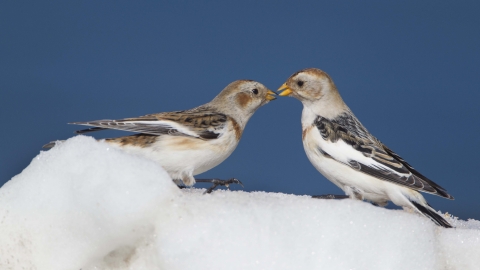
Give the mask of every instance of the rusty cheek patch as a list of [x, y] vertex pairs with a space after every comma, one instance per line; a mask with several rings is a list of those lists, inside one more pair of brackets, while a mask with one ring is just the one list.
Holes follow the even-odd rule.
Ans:
[[247, 106], [250, 102], [252, 99], [250, 95], [246, 93], [239, 93], [236, 98], [238, 104], [243, 108]]
[[308, 93], [311, 97], [311, 98], [315, 99], [319, 100], [318, 99], [322, 98], [323, 94], [322, 95], [322, 91], [312, 91]]

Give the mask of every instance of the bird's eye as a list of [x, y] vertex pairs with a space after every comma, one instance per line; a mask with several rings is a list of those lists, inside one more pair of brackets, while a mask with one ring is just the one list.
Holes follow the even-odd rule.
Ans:
[[300, 80], [298, 82], [297, 80], [297, 84], [300, 88], [301, 87], [304, 85], [304, 82]]
[[253, 94], [257, 95], [258, 93], [258, 89], [254, 89], [252, 90]]

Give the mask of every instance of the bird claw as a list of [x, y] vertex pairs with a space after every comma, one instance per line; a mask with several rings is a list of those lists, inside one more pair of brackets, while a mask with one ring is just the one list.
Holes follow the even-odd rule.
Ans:
[[205, 194], [210, 193], [218, 186], [223, 186], [227, 187], [228, 190], [230, 190], [229, 186], [232, 184], [238, 184], [242, 186], [243, 189], [244, 187], [243, 183], [239, 180], [235, 178], [232, 178], [228, 180], [212, 179], [196, 179], [196, 182], [206, 182], [214, 184], [203, 193]]

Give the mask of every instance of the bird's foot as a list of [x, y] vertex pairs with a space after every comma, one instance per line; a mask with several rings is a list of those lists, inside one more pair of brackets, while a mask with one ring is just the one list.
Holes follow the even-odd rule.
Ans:
[[326, 194], [324, 195], [312, 195], [312, 198], [319, 199], [344, 199], [351, 198], [347, 195], [338, 195], [330, 194]]
[[203, 194], [210, 193], [218, 186], [225, 186], [228, 190], [230, 184], [238, 184], [242, 186], [242, 188], [244, 187], [242, 182], [239, 180], [235, 178], [232, 178], [228, 180], [223, 180], [217, 179], [213, 178], [215, 179], [196, 179], [194, 180], [198, 183], [212, 183], [213, 185], [204, 192], [205, 193]]

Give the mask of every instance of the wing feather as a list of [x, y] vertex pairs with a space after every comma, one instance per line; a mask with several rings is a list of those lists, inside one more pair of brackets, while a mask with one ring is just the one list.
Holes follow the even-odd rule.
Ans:
[[324, 149], [319, 149], [321, 153], [356, 170], [380, 179], [387, 181], [419, 191], [435, 194], [450, 199], [454, 198], [447, 193], [445, 189], [424, 176], [417, 171], [398, 155], [384, 145], [377, 139], [370, 134], [352, 114], [345, 113], [335, 119], [331, 120], [318, 116], [314, 123], [323, 139], [334, 143], [340, 140], [345, 143], [349, 147], [352, 154], [350, 158], [343, 159], [335, 158], [334, 153], [329, 153]]
[[198, 138], [208, 140], [217, 138], [222, 134], [227, 122], [227, 116], [223, 114], [209, 111], [197, 111], [182, 111], [157, 114], [153, 114], [135, 118], [130, 118], [115, 120], [100, 120], [85, 122], [74, 122], [69, 124], [93, 126], [93, 128], [77, 131], [77, 133], [83, 133], [107, 129], [112, 129], [128, 131], [146, 134], [157, 135], [185, 136]]

